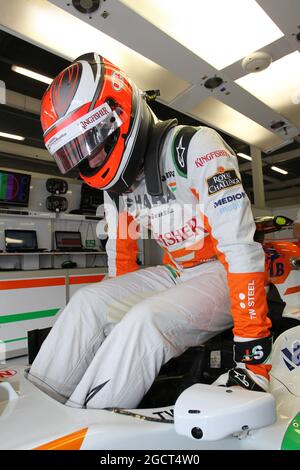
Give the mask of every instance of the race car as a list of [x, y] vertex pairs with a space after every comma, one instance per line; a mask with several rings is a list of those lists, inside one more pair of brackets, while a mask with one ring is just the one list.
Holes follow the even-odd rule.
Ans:
[[41, 450], [86, 449], [102, 450], [127, 449], [192, 449], [196, 450], [209, 449], [300, 449], [300, 325], [286, 331], [277, 338], [273, 347], [270, 393], [248, 391], [239, 387], [222, 387], [197, 383], [190, 386], [180, 394], [174, 405], [155, 408], [127, 410], [116, 408], [100, 410], [70, 408], [56, 401], [37, 388], [25, 378], [26, 366], [8, 368], [3, 367], [0, 371], [0, 449], [37, 449]]
[[[277, 263], [282, 262], [285, 270], [272, 265], [270, 256], [267, 263], [270, 281], [274, 283], [281, 295], [270, 298], [270, 305], [279, 307], [276, 314], [281, 319], [273, 322], [273, 332], [275, 339], [271, 358], [272, 366], [269, 393], [248, 391], [239, 387], [219, 387], [212, 384], [218, 375], [232, 366], [232, 339], [227, 332], [196, 348], [192, 348], [179, 358], [172, 360], [163, 367], [157, 379], [137, 409], [125, 409], [113, 408], [100, 410], [71, 408], [54, 400], [26, 379], [28, 365], [0, 365], [0, 449], [73, 450], [77, 449], [110, 450], [143, 450], [184, 449], [198, 450], [211, 449], [300, 449], [300, 312], [298, 300], [289, 296], [300, 292], [297, 272], [299, 252], [286, 241], [283, 249], [280, 241], [263, 242], [267, 255], [274, 256], [274, 250], [281, 255], [274, 258]], [[273, 231], [266, 228], [271, 225], [280, 227], [287, 226], [289, 222], [273, 218], [263, 223], [257, 234]], [[290, 297], [295, 304], [289, 303]], [[288, 289], [294, 289], [290, 295]]]

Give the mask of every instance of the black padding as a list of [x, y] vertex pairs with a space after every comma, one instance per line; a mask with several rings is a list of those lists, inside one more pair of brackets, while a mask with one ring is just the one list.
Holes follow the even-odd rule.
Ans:
[[164, 142], [166, 136], [170, 129], [171, 129], [177, 125], [177, 119], [172, 119], [167, 121], [160, 121], [154, 125], [152, 127], [149, 134], [147, 151], [145, 155], [144, 164], [145, 180], [148, 193], [152, 196], [158, 196], [162, 195], [163, 191], [161, 179], [160, 168], [160, 160], [162, 149]]
[[248, 390], [264, 392], [266, 391], [256, 383], [249, 374], [247, 370], [247, 369], [238, 368], [234, 368], [228, 371], [228, 380], [226, 384], [227, 387], [234, 386], [240, 386]]
[[152, 121], [152, 116], [149, 109], [144, 100], [143, 99], [141, 104], [142, 108], [142, 116], [139, 129], [137, 135], [136, 140], [131, 150], [131, 154], [127, 165], [119, 179], [114, 186], [109, 188], [110, 193], [124, 194], [128, 189], [132, 186], [136, 179], [142, 167], [146, 150], [149, 137], [149, 134]]
[[65, 212], [68, 208], [68, 200], [64, 197], [60, 196], [56, 196], [52, 195], [54, 196], [48, 196], [46, 199], [46, 207], [48, 211], [53, 212]]
[[186, 177], [187, 175], [187, 158], [188, 148], [191, 140], [194, 135], [197, 131], [197, 128], [189, 126], [185, 126], [179, 131], [174, 140], [173, 145], [173, 157], [175, 166], [177, 171], [181, 176]]
[[66, 194], [68, 190], [68, 185], [67, 181], [60, 179], [53, 178], [49, 178], [46, 182], [46, 187], [47, 191], [53, 194]]
[[268, 316], [272, 322], [272, 326], [271, 330], [274, 340], [276, 339], [279, 334], [283, 331], [282, 326], [283, 319], [282, 315], [286, 304], [282, 299], [280, 295], [276, 286], [271, 282], [268, 287], [267, 297], [268, 311]]
[[261, 364], [265, 362], [271, 352], [272, 346], [272, 336], [260, 338], [254, 340], [242, 342], [234, 342], [234, 358], [235, 362], [242, 362], [250, 365]]
[[48, 335], [51, 329], [51, 327], [47, 327], [49, 328], [31, 330], [27, 332], [28, 344], [28, 360], [30, 365], [32, 364], [39, 351], [42, 344]]

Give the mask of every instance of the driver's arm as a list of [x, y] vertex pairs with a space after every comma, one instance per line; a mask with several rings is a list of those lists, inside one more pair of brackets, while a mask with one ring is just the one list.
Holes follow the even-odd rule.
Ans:
[[[106, 218], [108, 226], [108, 240], [106, 246], [106, 250], [108, 258], [108, 263], [109, 277], [114, 277], [134, 271], [138, 269], [137, 259], [138, 249], [138, 244], [136, 239], [133, 239], [130, 229], [133, 223], [133, 219], [124, 208], [122, 196], [115, 201], [107, 192], [104, 192], [104, 206]], [[137, 231], [131, 230], [135, 233]]]
[[[253, 240], [255, 225], [252, 214], [250, 202], [243, 188], [235, 154], [215, 130], [204, 127], [199, 129], [190, 142], [188, 154], [188, 176], [190, 185], [194, 194], [198, 195], [200, 207], [204, 214], [206, 228], [209, 232], [215, 247], [216, 254], [226, 269], [231, 301], [231, 310], [234, 322], [234, 329], [235, 341], [252, 341], [269, 336], [270, 321], [267, 316], [267, 307], [264, 283], [264, 253], [261, 245]], [[264, 359], [268, 357], [269, 341], [266, 341], [266, 353]]]

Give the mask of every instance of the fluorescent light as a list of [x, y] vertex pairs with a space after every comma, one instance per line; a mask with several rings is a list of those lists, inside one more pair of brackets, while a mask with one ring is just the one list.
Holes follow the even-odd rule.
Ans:
[[285, 175], [289, 173], [287, 171], [282, 169], [275, 166], [271, 166], [271, 168], [272, 170]]
[[12, 65], [11, 69], [15, 72], [23, 75], [28, 77], [42, 82], [47, 84], [51, 84], [53, 80], [52, 78], [48, 77], [30, 70], [19, 66], [13, 65]]
[[252, 161], [252, 157], [240, 152], [236, 154], [239, 156], [240, 156], [240, 157], [250, 161]]
[[190, 0], [139, 0], [121, 0], [124, 4], [143, 17], [217, 69], [222, 69], [246, 56], [252, 52], [260, 49], [284, 36], [282, 32], [255, 0], [212, 0], [208, 1]]
[[[106, 58], [117, 65], [127, 73], [140, 89], [147, 90], [155, 88], [160, 89], [161, 93], [160, 99], [164, 102], [170, 102], [178, 95], [190, 87], [190, 83], [178, 77], [169, 71], [138, 53], [94, 27], [60, 8], [45, 0], [16, 1], [0, 2], [1, 8], [1, 26], [5, 27], [35, 44], [70, 61], [87, 52], [94, 51], [97, 44], [101, 45], [99, 52]], [[2, 9], [2, 3], [6, 4]], [[65, 38], [72, 38], [70, 41]], [[56, 3], [62, 2], [55, 0]]]
[[25, 137], [21, 136], [8, 133], [2, 132], [0, 132], [0, 137], [4, 137], [4, 138], [16, 140], [21, 141], [25, 140]]
[[286, 117], [297, 126], [300, 126], [299, 102], [296, 99], [300, 92], [300, 51], [295, 51], [272, 63], [268, 68], [263, 71], [246, 75], [237, 80], [236, 83], [250, 93], [280, 114]]

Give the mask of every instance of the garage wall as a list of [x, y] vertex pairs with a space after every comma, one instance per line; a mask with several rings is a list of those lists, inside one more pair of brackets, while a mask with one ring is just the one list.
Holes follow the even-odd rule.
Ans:
[[[42, 212], [47, 211], [46, 206], [46, 198], [51, 195], [46, 188], [46, 182], [49, 177], [41, 175], [42, 176], [32, 176], [31, 181], [29, 201], [29, 205], [28, 209], [32, 211], [40, 211]], [[69, 210], [79, 209], [80, 203], [81, 188], [81, 184], [67, 182], [69, 188], [66, 194], [60, 195], [67, 199], [68, 203], [68, 208], [67, 212], [71, 211]]]

